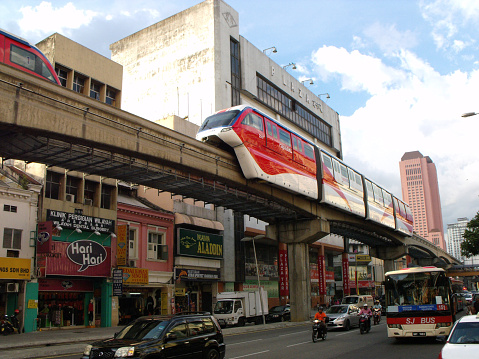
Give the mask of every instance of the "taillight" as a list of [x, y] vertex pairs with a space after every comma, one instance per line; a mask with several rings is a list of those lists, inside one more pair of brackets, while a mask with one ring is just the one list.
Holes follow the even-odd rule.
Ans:
[[442, 349], [439, 354], [437, 359], [442, 359]]

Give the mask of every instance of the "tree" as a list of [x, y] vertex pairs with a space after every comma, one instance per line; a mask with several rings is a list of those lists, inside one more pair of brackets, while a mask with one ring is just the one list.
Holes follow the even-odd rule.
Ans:
[[476, 215], [472, 220], [468, 222], [466, 229], [463, 235], [464, 240], [461, 244], [461, 254], [468, 258], [479, 254], [479, 211]]

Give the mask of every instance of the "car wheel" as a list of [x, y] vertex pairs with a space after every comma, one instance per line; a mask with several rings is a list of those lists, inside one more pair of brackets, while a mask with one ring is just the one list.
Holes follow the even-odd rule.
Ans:
[[349, 320], [346, 320], [346, 321], [343, 327], [345, 331], [349, 331], [351, 327], [350, 324]]
[[282, 322], [286, 321], [285, 320], [284, 316], [281, 316], [280, 321]]
[[205, 359], [219, 359], [220, 357], [219, 352], [215, 349], [210, 349], [207, 353]]
[[245, 325], [245, 321], [244, 317], [240, 317], [238, 320], [238, 326], [241, 327]]

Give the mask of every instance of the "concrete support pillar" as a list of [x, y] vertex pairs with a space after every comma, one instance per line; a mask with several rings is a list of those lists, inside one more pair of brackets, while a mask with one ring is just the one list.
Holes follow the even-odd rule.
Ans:
[[393, 259], [385, 259], [384, 262], [384, 272], [386, 273], [390, 271], [394, 271], [395, 270], [394, 261]]
[[289, 281], [291, 312], [291, 321], [304, 321], [309, 320], [311, 313], [311, 289], [310, 282], [309, 259], [308, 244], [304, 243], [290, 243], [288, 246], [288, 251]]

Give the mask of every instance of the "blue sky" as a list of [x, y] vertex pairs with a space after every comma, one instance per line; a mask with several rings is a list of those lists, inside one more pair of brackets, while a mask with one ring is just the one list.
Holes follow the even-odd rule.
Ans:
[[[331, 98], [320, 97], [340, 115], [344, 161], [401, 197], [399, 162], [405, 152], [418, 151], [432, 159], [437, 168], [444, 226], [460, 217], [472, 218], [479, 209], [479, 115], [462, 119], [461, 113], [479, 111], [479, 0], [407, 0], [395, 1], [373, 0], [228, 0], [228, 4], [239, 12], [239, 33], [261, 50], [275, 45], [278, 51], [268, 55], [281, 66], [294, 61], [299, 69], [289, 71], [299, 80], [311, 78], [315, 81], [309, 88], [316, 94], [329, 93]], [[0, 27], [35, 43], [57, 32], [109, 58], [109, 44], [201, 2], [191, 0], [89, 1], [23, 1], [1, 0], [0, 5]]]

